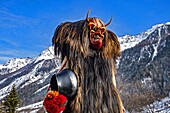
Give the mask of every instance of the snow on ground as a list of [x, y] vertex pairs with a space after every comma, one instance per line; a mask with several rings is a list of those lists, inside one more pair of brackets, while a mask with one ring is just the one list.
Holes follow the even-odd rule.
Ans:
[[154, 103], [147, 106], [142, 109], [144, 109], [143, 113], [153, 112], [154, 113], [170, 113], [170, 94], [169, 92], [169, 96], [166, 97], [160, 100], [155, 101]]
[[37, 102], [37, 103], [26, 106], [18, 108], [17, 111], [17, 112], [22, 113], [37, 113], [37, 112], [43, 105], [43, 101], [39, 101], [41, 102]]
[[159, 38], [158, 43], [153, 45], [154, 51], [152, 58], [152, 61], [156, 55], [157, 56], [158, 51], [158, 47], [160, 43], [161, 39], [161, 29], [160, 28], [158, 29], [159, 33]]
[[[156, 101], [152, 104], [143, 108], [144, 111], [140, 113], [152, 113], [150, 112], [157, 113], [170, 113], [170, 93], [169, 96], [162, 99], [158, 101]], [[43, 105], [43, 101], [39, 101], [41, 102], [37, 102], [37, 103], [22, 107], [17, 109], [18, 112], [21, 113], [37, 113], [37, 112]], [[126, 113], [129, 113], [127, 110]], [[135, 113], [137, 112], [132, 112]], [[28, 111], [30, 112], [27, 112]]]

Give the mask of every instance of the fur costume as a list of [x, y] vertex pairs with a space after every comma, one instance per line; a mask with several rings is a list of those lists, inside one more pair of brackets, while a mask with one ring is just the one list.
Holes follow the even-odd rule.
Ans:
[[112, 31], [106, 29], [106, 27], [111, 21], [106, 25], [98, 18], [88, 18], [89, 11], [86, 17], [87, 19], [74, 22], [66, 22], [59, 25], [56, 29], [53, 38], [53, 42], [56, 55], [61, 55], [61, 60], [67, 59], [67, 67], [75, 72], [77, 77], [78, 83], [78, 89], [76, 95], [72, 98], [69, 99], [64, 113], [124, 113], [122, 102], [115, 85], [115, 63], [116, 59], [120, 56], [120, 45], [116, 36]]

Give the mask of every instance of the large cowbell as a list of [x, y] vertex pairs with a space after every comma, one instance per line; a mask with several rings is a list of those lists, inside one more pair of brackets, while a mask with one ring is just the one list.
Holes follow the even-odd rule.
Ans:
[[77, 78], [74, 72], [68, 69], [65, 69], [60, 72], [60, 73], [53, 75], [50, 82], [51, 90], [55, 90], [64, 95], [67, 97], [69, 97], [69, 98], [74, 96], [76, 94], [77, 90], [77, 86], [78, 82], [77, 83]]

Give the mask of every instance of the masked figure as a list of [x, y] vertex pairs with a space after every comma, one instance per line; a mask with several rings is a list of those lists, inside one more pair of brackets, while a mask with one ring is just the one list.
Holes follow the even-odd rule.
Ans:
[[[120, 56], [120, 45], [118, 39], [114, 33], [105, 27], [111, 23], [112, 18], [106, 25], [98, 18], [88, 18], [89, 12], [88, 12], [85, 20], [82, 20], [74, 22], [66, 22], [59, 25], [56, 29], [52, 40], [54, 45], [55, 55], [61, 56], [62, 65], [62, 69], [60, 69], [61, 73], [57, 76], [57, 75], [53, 76], [51, 80], [51, 89], [60, 91], [58, 93], [64, 94], [68, 99], [68, 100], [64, 113], [123, 113], [124, 111], [121, 99], [119, 95], [116, 87], [115, 76], [116, 71], [115, 66], [116, 59]], [[65, 73], [66, 69], [70, 73], [70, 72], [73, 74], [61, 74], [62, 73]]]

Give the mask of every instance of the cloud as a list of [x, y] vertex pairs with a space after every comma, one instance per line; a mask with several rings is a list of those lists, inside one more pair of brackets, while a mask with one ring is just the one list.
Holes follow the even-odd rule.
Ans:
[[13, 13], [9, 12], [11, 11], [5, 10], [0, 10], [0, 16], [1, 14], [0, 23], [0, 28], [8, 27], [9, 28], [16, 28], [21, 27], [25, 25], [30, 25], [30, 24], [32, 20], [31, 18], [30, 20], [30, 18], [19, 15], [17, 15]]
[[1, 40], [0, 44], [3, 45], [3, 43], [6, 44], [13, 46], [19, 46], [16, 41], [12, 40], [11, 40], [8, 38], [2, 38], [1, 36], [0, 42]]
[[[49, 18], [48, 16], [41, 15], [41, 13], [35, 16], [30, 16], [26, 13], [20, 13], [20, 9], [12, 10], [16, 3], [14, 2], [8, 2], [8, 1], [1, 4], [0, 2], [0, 63], [8, 60], [14, 58], [33, 57], [38, 56], [41, 51], [46, 48], [51, 44], [51, 41], [48, 42], [46, 37], [51, 37], [47, 28], [46, 30], [46, 26], [49, 24], [44, 21], [45, 20]], [[24, 10], [26, 10], [26, 8], [25, 7], [21, 5], [20, 8]]]
[[16, 50], [1, 50], [0, 53], [0, 55], [7, 56], [18, 56], [18, 51]]
[[13, 49], [8, 49], [6, 50], [0, 50], [0, 56], [12, 57], [15, 58], [28, 57], [34, 57], [38, 55], [38, 52], [37, 51], [33, 51], [24, 49], [17, 49], [19, 50]]

